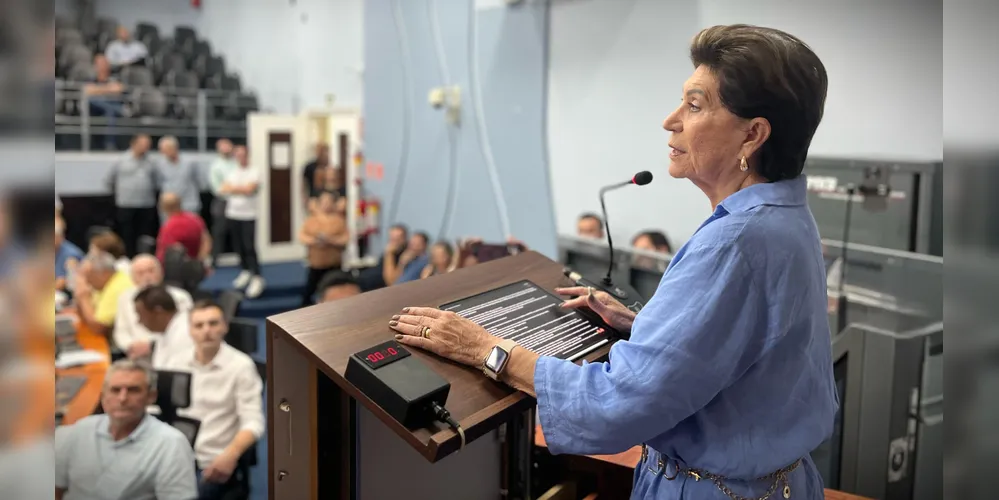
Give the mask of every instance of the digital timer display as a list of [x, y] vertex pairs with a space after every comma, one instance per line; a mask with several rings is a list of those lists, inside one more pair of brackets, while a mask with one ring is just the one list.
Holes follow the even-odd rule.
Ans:
[[411, 353], [394, 340], [371, 348], [367, 350], [356, 353], [355, 356], [364, 362], [372, 369], [377, 369], [395, 361], [409, 357]]

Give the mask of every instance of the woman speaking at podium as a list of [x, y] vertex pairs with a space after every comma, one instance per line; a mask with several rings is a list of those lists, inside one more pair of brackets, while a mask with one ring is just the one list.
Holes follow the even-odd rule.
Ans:
[[422, 348], [464, 364], [481, 367], [496, 348], [508, 351], [508, 361], [495, 378], [536, 397], [545, 440], [552, 453], [611, 454], [642, 443], [644, 456], [636, 468], [632, 499], [823, 499], [823, 483], [808, 454], [830, 436], [838, 403], [833, 381], [825, 270], [817, 226], [806, 203], [806, 183], [802, 173], [809, 145], [823, 114], [828, 78], [820, 59], [801, 40], [778, 30], [742, 25], [705, 28], [691, 41], [690, 56], [695, 70], [682, 88], [680, 105], [662, 123], [669, 135], [671, 177], [687, 179], [703, 191], [714, 212], [676, 254], [651, 300], [637, 316], [606, 294], [578, 287], [558, 291], [572, 298], [563, 307], [592, 309], [614, 328], [632, 333], [629, 341], [619, 341], [611, 348], [608, 362], [578, 365], [509, 345], [468, 320], [436, 309], [406, 308], [390, 323], [401, 343]]

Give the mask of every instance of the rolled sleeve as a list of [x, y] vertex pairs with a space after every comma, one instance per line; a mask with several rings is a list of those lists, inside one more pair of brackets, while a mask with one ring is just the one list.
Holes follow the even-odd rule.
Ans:
[[535, 369], [535, 386], [541, 423], [545, 438], [552, 453], [617, 453], [664, 433], [703, 407], [761, 356], [766, 344], [765, 329], [754, 328], [766, 311], [764, 297], [756, 290], [749, 268], [735, 247], [693, 249], [666, 274], [655, 295], [636, 318], [630, 341], [619, 341], [611, 349], [608, 362], [578, 365], [553, 358], [540, 357]]
[[244, 366], [236, 381], [237, 401], [237, 413], [239, 417], [240, 431], [250, 431], [255, 438], [259, 439], [264, 430], [265, 422], [262, 405], [262, 393], [263, 385], [255, 366], [251, 362]]

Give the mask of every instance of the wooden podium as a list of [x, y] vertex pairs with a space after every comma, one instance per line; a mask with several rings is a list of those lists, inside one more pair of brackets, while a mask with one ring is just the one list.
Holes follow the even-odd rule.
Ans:
[[[394, 332], [387, 327], [391, 317], [407, 306], [436, 306], [526, 279], [548, 290], [573, 284], [562, 274], [562, 265], [534, 252], [527, 252], [443, 275], [382, 289], [332, 303], [313, 306], [270, 317], [267, 321], [267, 350], [269, 499], [355, 499], [357, 494], [356, 445], [356, 403], [362, 405], [429, 462], [436, 462], [459, 449], [459, 436], [444, 424], [436, 424], [432, 428], [412, 430], [402, 426], [345, 380], [344, 373], [349, 355], [394, 338]], [[452, 384], [446, 406], [463, 428], [469, 444], [536, 405], [533, 398], [485, 377], [481, 372], [413, 348], [414, 355]], [[610, 349], [610, 343], [583, 358], [592, 361], [605, 356]]]

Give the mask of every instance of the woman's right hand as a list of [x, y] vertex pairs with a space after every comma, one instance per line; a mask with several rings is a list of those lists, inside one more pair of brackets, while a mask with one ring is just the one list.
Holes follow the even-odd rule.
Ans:
[[555, 289], [557, 294], [569, 296], [578, 296], [563, 302], [562, 307], [568, 309], [588, 308], [600, 316], [607, 325], [622, 333], [630, 333], [636, 314], [607, 293], [586, 287], [579, 286]]

